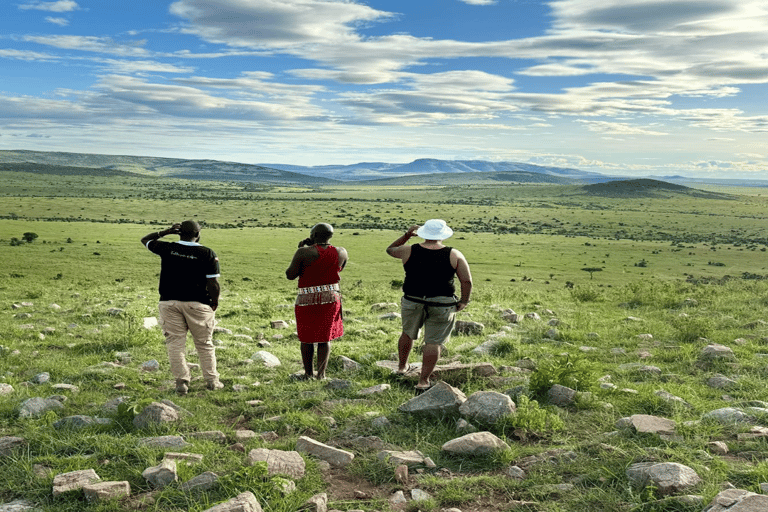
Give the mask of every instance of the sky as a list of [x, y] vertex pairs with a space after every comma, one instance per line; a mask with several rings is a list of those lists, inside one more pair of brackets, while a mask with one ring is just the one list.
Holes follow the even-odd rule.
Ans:
[[623, 176], [682, 176], [710, 178], [768, 179], [768, 2], [764, 0], [315, 0], [4, 0], [0, 6], [0, 148], [310, 165], [330, 165], [375, 162], [407, 163], [418, 158], [527, 162]]

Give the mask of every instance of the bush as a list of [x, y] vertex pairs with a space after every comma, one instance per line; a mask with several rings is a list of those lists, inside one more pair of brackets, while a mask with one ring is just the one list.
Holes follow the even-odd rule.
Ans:
[[541, 400], [546, 399], [548, 392], [554, 384], [558, 384], [579, 391], [587, 391], [595, 388], [597, 383], [595, 371], [591, 363], [582, 358], [566, 355], [550, 360], [541, 362], [530, 378], [529, 385], [530, 392], [533, 397]]

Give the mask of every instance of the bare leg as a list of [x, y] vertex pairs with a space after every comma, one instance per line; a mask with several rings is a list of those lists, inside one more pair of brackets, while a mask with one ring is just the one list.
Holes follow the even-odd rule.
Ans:
[[422, 366], [419, 380], [418, 387], [427, 387], [430, 383], [430, 377], [436, 365], [441, 353], [441, 345], [435, 344], [424, 344], [423, 347], [422, 362]]
[[325, 343], [317, 343], [317, 372], [316, 377], [319, 381], [325, 378], [326, 369], [328, 364], [330, 352], [330, 342]]
[[305, 375], [309, 378], [313, 376], [313, 364], [314, 348], [314, 344], [308, 343], [301, 343], [300, 347], [301, 347], [302, 362], [305, 371]]
[[413, 345], [413, 340], [403, 331], [398, 341], [398, 356], [399, 358], [398, 371], [402, 372], [405, 371], [408, 363], [408, 359]]

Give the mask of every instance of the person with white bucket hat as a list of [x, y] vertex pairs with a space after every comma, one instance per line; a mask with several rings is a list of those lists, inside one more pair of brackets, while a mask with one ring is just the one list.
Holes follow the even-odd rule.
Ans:
[[[393, 242], [386, 250], [389, 255], [402, 261], [405, 273], [401, 303], [402, 323], [403, 328], [398, 343], [398, 373], [405, 373], [409, 370], [408, 359], [414, 342], [424, 327], [424, 344], [420, 377], [416, 389], [417, 394], [431, 387], [430, 377], [440, 356], [442, 347], [449, 339], [455, 324], [456, 313], [464, 309], [469, 302], [472, 289], [472, 279], [469, 266], [463, 254], [455, 248], [445, 246], [442, 242], [453, 235], [453, 231], [442, 219], [430, 219], [422, 225], [411, 226], [406, 233]], [[417, 235], [425, 240], [421, 243], [406, 245], [407, 240]], [[460, 284], [460, 299], [455, 296], [454, 277], [458, 277]]]

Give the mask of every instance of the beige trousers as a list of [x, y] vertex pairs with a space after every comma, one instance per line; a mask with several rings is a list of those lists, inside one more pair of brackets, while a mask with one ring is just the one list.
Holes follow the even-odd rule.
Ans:
[[159, 313], [158, 322], [162, 329], [164, 334], [171, 372], [175, 379], [190, 381], [190, 374], [186, 361], [186, 350], [187, 330], [191, 333], [204, 379], [208, 382], [216, 381], [219, 376], [216, 369], [216, 363], [215, 348], [212, 341], [212, 335], [215, 324], [215, 313], [210, 306], [198, 302], [172, 301], [159, 301]]

